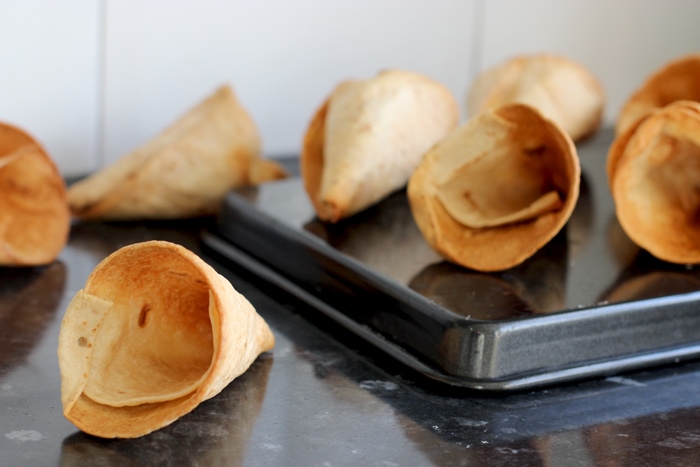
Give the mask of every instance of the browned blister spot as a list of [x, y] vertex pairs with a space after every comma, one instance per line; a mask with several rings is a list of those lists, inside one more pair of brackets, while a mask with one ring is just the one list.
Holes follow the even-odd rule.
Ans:
[[139, 327], [140, 327], [144, 328], [147, 323], [148, 314], [151, 310], [151, 306], [147, 304], [144, 304], [139, 315], [138, 323]]

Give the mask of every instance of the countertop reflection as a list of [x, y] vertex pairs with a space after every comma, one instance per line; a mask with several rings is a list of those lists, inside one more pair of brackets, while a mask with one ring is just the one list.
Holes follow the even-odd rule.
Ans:
[[[0, 269], [0, 466], [174, 465], [249, 466], [435, 465], [519, 466], [579, 465], [688, 465], [700, 462], [700, 362], [689, 362], [635, 373], [512, 394], [488, 394], [446, 387], [426, 380], [369, 347], [301, 303], [259, 282], [243, 271], [225, 266], [211, 253], [200, 248], [199, 232], [212, 226], [212, 220], [201, 219], [184, 222], [126, 223], [87, 223], [74, 225], [69, 243], [55, 264], [37, 269]], [[246, 374], [235, 380], [224, 391], [168, 427], [135, 440], [103, 440], [82, 433], [62, 417], [56, 346], [61, 317], [71, 297], [82, 287], [89, 273], [102, 258], [124, 245], [151, 239], [170, 240], [198, 252], [247, 296], [272, 327], [278, 342], [274, 350], [261, 356]], [[487, 280], [486, 286], [504, 288], [506, 300], [521, 300], [541, 309], [560, 299], [557, 290], [544, 290], [538, 295], [522, 295], [517, 273], [507, 277], [466, 277], [462, 280]], [[624, 300], [653, 286], [658, 277], [645, 278], [644, 258], [629, 259], [640, 265], [619, 283], [642, 285], [610, 291], [609, 299]], [[440, 295], [445, 264], [419, 276], [413, 283]]]

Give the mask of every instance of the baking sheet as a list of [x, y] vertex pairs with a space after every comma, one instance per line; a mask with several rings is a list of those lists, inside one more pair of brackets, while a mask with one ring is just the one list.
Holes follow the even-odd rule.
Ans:
[[396, 193], [373, 208], [332, 226], [318, 220], [298, 177], [231, 193], [226, 199], [216, 231], [205, 235], [205, 243], [226, 257], [306, 301], [357, 334], [427, 376], [454, 385], [487, 390], [510, 390], [616, 372], [700, 356], [700, 268], [661, 262], [633, 244], [617, 223], [605, 173], [605, 161], [613, 133], [606, 130], [578, 147], [582, 168], [581, 195], [568, 225], [552, 241], [522, 265], [497, 273], [483, 273], [448, 264], [427, 245], [414, 223], [404, 190]]

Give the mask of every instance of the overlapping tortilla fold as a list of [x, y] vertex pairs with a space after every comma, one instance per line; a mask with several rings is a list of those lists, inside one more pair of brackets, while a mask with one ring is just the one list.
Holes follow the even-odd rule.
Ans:
[[245, 372], [259, 354], [274, 347], [274, 338], [268, 326], [245, 298], [233, 289], [232, 285], [192, 252], [178, 245], [161, 241], [150, 241], [125, 247], [110, 255], [95, 268], [83, 289], [77, 293], [69, 305], [62, 322], [59, 336], [58, 355], [62, 381], [61, 396], [65, 416], [83, 431], [97, 436], [129, 438], [140, 436], [167, 425], [196, 407], [199, 403], [216, 395], [236, 377]]
[[631, 95], [622, 108], [616, 122], [616, 131], [618, 135], [624, 132], [640, 119], [655, 109], [661, 108], [673, 102], [680, 100], [700, 101], [700, 54], [685, 56], [668, 63], [651, 75], [641, 87]]
[[608, 154], [607, 169], [618, 220], [626, 233], [635, 243], [659, 259], [680, 264], [691, 264], [700, 263], [700, 103], [689, 101], [677, 101], [661, 109], [657, 109], [635, 123], [616, 138]]
[[350, 80], [341, 83], [317, 111], [306, 132], [301, 157], [301, 171], [307, 192], [320, 219], [331, 222], [336, 222], [363, 210], [404, 186], [425, 152], [457, 125], [459, 114], [458, 106], [450, 91], [440, 84], [420, 74], [399, 70], [388, 70], [368, 80]]
[[507, 269], [525, 261], [557, 234], [571, 216], [579, 194], [580, 170], [578, 155], [570, 137], [554, 123], [544, 118], [537, 110], [523, 104], [511, 104], [498, 109], [484, 112], [469, 120], [429, 151], [409, 181], [408, 196], [415, 221], [429, 244], [451, 262], [480, 271], [494, 271]]
[[68, 198], [73, 216], [86, 219], [132, 220], [141, 219], [173, 219], [213, 214], [218, 210], [226, 193], [233, 188], [286, 177], [286, 173], [277, 163], [260, 158], [261, 146], [260, 138], [252, 118], [240, 104], [229, 86], [222, 86], [212, 95], [192, 109], [154, 139], [100, 171], [69, 187]]
[[542, 114], [565, 130], [575, 142], [595, 132], [600, 124], [605, 102], [605, 95], [599, 80], [580, 64], [565, 57], [545, 54], [534, 55], [515, 57], [496, 67], [489, 69], [477, 76], [469, 90], [467, 104], [468, 115], [472, 117], [482, 111], [495, 109], [504, 105], [514, 103], [522, 103], [538, 109]]
[[70, 217], [66, 196], [66, 186], [55, 164], [43, 148], [28, 134], [22, 130], [13, 126], [0, 123], [0, 266], [28, 266], [48, 264], [54, 261], [67, 242], [70, 225]]

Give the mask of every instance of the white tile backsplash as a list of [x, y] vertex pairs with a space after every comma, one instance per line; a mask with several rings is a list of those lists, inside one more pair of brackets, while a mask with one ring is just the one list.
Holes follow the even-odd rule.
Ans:
[[602, 81], [607, 98], [604, 120], [608, 125], [612, 124], [622, 104], [635, 89], [642, 84], [648, 75], [672, 59], [693, 52], [700, 52], [700, 28], [696, 25], [700, 14], [700, 3], [696, 0], [575, 0], [485, 0], [482, 43], [477, 54], [482, 69], [501, 62], [512, 56], [524, 53], [551, 52], [565, 55], [582, 63]]
[[151, 138], [224, 81], [231, 83], [261, 130], [265, 152], [271, 156], [297, 153], [310, 116], [339, 80], [352, 77], [369, 77], [381, 68], [400, 67], [422, 72], [446, 84], [462, 104], [474, 73], [517, 54], [546, 51], [563, 54], [581, 62], [601, 79], [608, 97], [605, 118], [610, 125], [626, 97], [655, 69], [675, 57], [700, 50], [700, 29], [694, 24], [700, 15], [700, 3], [695, 0], [433, 0], [227, 0], [0, 0], [0, 119], [19, 125], [34, 134], [47, 148], [67, 176], [85, 172], [117, 158]]
[[23, 128], [43, 144], [64, 174], [72, 175], [95, 169], [99, 160], [98, 135], [99, 58], [100, 2], [85, 0], [20, 0], [0, 2], [0, 120]]
[[370, 77], [382, 68], [399, 67], [422, 72], [444, 83], [456, 92], [461, 92], [468, 75], [474, 2], [457, 0], [417, 1], [395, 0], [324, 0], [200, 1], [145, 2], [137, 0], [108, 1], [106, 89], [105, 100], [105, 159], [111, 161], [154, 135], [222, 82], [229, 82], [256, 122], [262, 135], [264, 150], [269, 155], [298, 153], [305, 129], [315, 109], [341, 79]]

